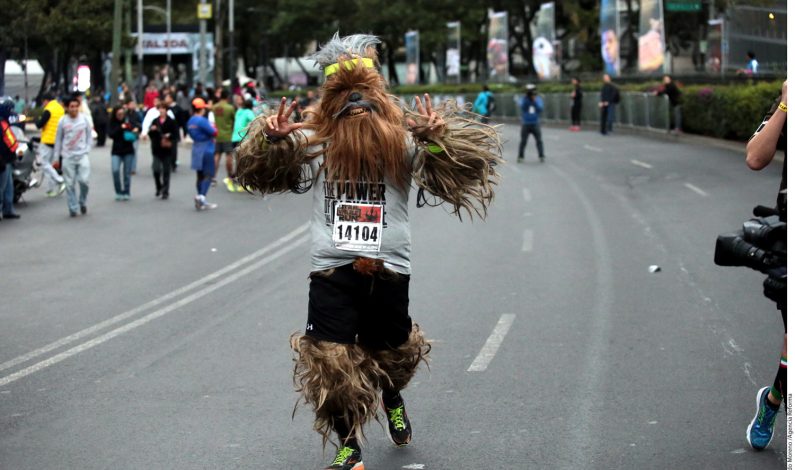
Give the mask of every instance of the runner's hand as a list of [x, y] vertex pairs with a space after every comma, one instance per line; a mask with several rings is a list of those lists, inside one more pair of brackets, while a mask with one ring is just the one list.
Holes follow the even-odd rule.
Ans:
[[424, 123], [419, 124], [412, 119], [407, 119], [408, 126], [414, 131], [414, 129], [423, 126], [428, 126], [424, 129], [417, 129], [421, 132], [414, 132], [423, 137], [440, 137], [444, 132], [446, 124], [444, 120], [439, 116], [436, 113], [433, 109], [430, 95], [426, 93], [424, 96], [425, 106], [419, 96], [415, 96], [415, 101], [417, 110], [420, 115], [428, 120]]
[[266, 134], [273, 137], [282, 138], [299, 128], [303, 127], [303, 123], [290, 123], [289, 118], [295, 110], [298, 105], [297, 101], [294, 99], [285, 113], [285, 106], [287, 101], [286, 97], [282, 97], [280, 106], [277, 114], [267, 117], [266, 120], [267, 126], [265, 130]]
[[785, 80], [782, 86], [781, 93], [781, 102], [787, 105], [787, 81]]

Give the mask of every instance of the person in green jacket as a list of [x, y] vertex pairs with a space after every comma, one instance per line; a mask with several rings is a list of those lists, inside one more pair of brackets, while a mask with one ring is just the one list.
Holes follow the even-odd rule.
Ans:
[[[251, 99], [245, 99], [239, 95], [235, 95], [235, 105], [237, 109], [234, 120], [234, 127], [231, 140], [232, 140], [233, 148], [237, 149], [246, 134], [248, 126], [256, 117], [256, 116], [253, 110], [254, 104]], [[244, 188], [235, 181], [234, 182], [234, 187], [237, 192], [245, 192]]]
[[215, 164], [215, 175], [213, 175], [213, 182], [215, 182], [220, 162], [222, 155], [226, 154], [226, 165], [227, 177], [223, 181], [229, 191], [235, 192], [233, 161], [232, 153], [233, 151], [232, 136], [235, 117], [235, 109], [230, 102], [229, 90], [223, 89], [220, 93], [220, 100], [214, 105], [212, 109], [218, 133], [216, 140], [216, 146], [214, 158]]

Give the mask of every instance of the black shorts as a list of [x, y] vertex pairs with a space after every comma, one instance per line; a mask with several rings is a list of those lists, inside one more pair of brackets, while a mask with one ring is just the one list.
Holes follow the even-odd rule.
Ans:
[[218, 154], [227, 154], [232, 153], [234, 149], [233, 144], [232, 142], [216, 142], [215, 149], [215, 153]]
[[398, 347], [408, 339], [412, 326], [412, 321], [408, 313], [410, 276], [398, 274], [366, 276], [354, 271], [351, 264], [336, 268], [329, 276], [324, 273], [313, 273], [310, 277], [308, 316], [305, 334], [316, 339], [345, 344], [359, 344], [366, 347], [379, 350]]

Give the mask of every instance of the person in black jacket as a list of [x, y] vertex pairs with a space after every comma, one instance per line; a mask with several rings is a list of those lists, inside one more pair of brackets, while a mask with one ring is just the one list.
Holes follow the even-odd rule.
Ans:
[[152, 166], [156, 189], [155, 197], [162, 197], [164, 200], [169, 198], [170, 177], [172, 166], [172, 153], [177, 144], [179, 136], [179, 126], [175, 119], [168, 116], [168, 105], [164, 102], [160, 102], [157, 108], [160, 116], [153, 121], [149, 130], [149, 134], [151, 141], [153, 159]]
[[599, 106], [601, 111], [600, 128], [601, 135], [606, 135], [612, 131], [613, 123], [615, 112], [615, 107], [620, 101], [620, 94], [618, 89], [611, 81], [610, 75], [604, 73], [603, 78], [604, 83], [601, 90]]
[[575, 77], [571, 81], [574, 88], [571, 93], [571, 126], [568, 130], [575, 131], [580, 131], [582, 103], [583, 95], [581, 89], [579, 78]]
[[97, 147], [103, 147], [106, 141], [108, 122], [108, 115], [106, 103], [99, 93], [91, 100], [90, 108], [95, 129], [97, 133]]
[[670, 75], [667, 74], [663, 76], [663, 86], [656, 94], [659, 96], [664, 94], [668, 96], [669, 104], [669, 133], [672, 127], [675, 133], [681, 133], [682, 129], [681, 98], [681, 93], [676, 84], [672, 80]]
[[111, 149], [112, 165], [112, 172], [117, 201], [125, 201], [130, 199], [130, 187], [132, 167], [135, 156], [134, 144], [140, 134], [140, 125], [133, 115], [126, 112], [125, 108], [118, 106], [114, 110], [108, 128], [108, 136], [114, 141]]

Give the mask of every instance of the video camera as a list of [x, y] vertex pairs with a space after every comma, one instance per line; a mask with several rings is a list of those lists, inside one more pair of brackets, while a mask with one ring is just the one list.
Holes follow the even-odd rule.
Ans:
[[717, 237], [714, 260], [715, 264], [722, 266], [745, 266], [768, 275], [764, 283], [764, 295], [775, 302], [779, 309], [786, 309], [786, 234], [786, 222], [781, 220], [777, 210], [762, 206], [757, 206], [753, 212], [756, 217], [745, 222], [741, 231], [724, 234]]

